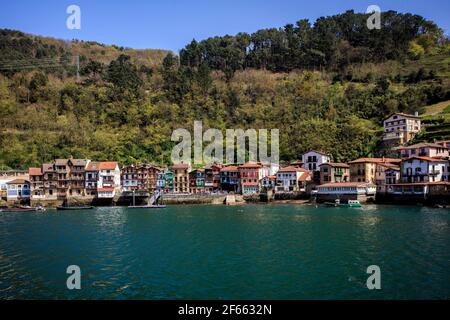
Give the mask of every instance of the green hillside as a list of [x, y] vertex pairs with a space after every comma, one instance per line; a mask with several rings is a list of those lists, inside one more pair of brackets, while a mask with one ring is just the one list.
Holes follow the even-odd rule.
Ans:
[[[435, 111], [424, 107], [450, 100], [449, 68], [450, 44], [435, 24], [415, 15], [387, 12], [383, 30], [368, 31], [365, 25], [367, 15], [350, 12], [321, 18], [312, 24], [304, 20], [276, 29], [263, 29], [251, 34], [217, 37], [190, 43], [176, 56], [163, 50], [137, 50], [106, 46], [92, 42], [70, 42], [28, 35], [18, 31], [0, 30], [0, 168], [23, 168], [59, 157], [75, 157], [101, 160], [114, 159], [124, 164], [142, 161], [169, 163], [172, 148], [171, 135], [175, 128], [185, 128], [192, 131], [194, 119], [203, 121], [203, 128], [234, 129], [257, 128], [280, 129], [280, 158], [287, 161], [299, 158], [300, 154], [310, 149], [322, 150], [331, 153], [336, 161], [348, 161], [358, 157], [374, 155], [379, 146], [382, 121], [390, 112], [399, 112], [428, 114], [445, 112], [446, 107]], [[447, 122], [430, 118], [436, 126], [430, 134], [433, 138], [446, 136]], [[80, 55], [80, 78], [76, 78], [76, 67], [70, 59]]]

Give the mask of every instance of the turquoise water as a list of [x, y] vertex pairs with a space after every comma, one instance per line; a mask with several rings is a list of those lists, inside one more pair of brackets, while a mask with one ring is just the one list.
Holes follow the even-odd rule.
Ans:
[[[60, 211], [50, 210], [45, 213], [0, 213], [0, 298], [51, 299], [405, 299], [450, 299], [450, 210], [420, 207], [368, 206], [361, 208], [332, 208], [297, 205], [199, 206], [171, 206], [165, 209], [148, 210], [120, 208], [101, 208], [85, 211]], [[81, 290], [67, 290], [66, 285], [66, 267], [77, 264], [81, 269]], [[368, 290], [366, 286], [366, 267], [374, 264], [381, 268], [381, 290]]]

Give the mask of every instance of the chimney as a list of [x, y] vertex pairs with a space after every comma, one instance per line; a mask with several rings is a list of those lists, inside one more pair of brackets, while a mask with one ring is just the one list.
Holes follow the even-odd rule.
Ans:
[[418, 110], [417, 112], [416, 110], [414, 114], [417, 118], [419, 115]]

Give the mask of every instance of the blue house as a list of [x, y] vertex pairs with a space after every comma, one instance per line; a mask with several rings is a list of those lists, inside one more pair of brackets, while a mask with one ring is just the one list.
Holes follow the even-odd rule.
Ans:
[[9, 201], [20, 200], [29, 199], [30, 197], [30, 185], [29, 181], [22, 179], [16, 179], [6, 183], [7, 187], [7, 200]]

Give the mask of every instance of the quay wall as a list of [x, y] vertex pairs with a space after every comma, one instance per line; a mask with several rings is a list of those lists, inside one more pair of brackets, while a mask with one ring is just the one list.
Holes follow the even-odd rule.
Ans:
[[328, 202], [326, 201], [334, 202], [338, 197], [341, 201], [345, 202], [349, 200], [357, 200], [361, 203], [369, 203], [374, 202], [375, 198], [375, 196], [360, 195], [352, 194], [337, 195], [335, 194], [318, 194], [316, 198], [316, 202], [319, 203]]
[[167, 204], [224, 204], [227, 194], [164, 194], [162, 197], [162, 203]]

